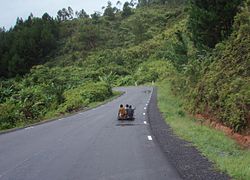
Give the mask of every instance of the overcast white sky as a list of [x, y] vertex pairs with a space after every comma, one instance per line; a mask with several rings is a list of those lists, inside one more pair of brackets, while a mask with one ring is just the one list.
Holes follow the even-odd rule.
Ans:
[[[56, 17], [57, 11], [62, 8], [70, 6], [74, 11], [78, 10], [83, 9], [89, 14], [91, 14], [95, 11], [102, 11], [102, 6], [106, 5], [108, 0], [0, 0], [0, 10], [1, 14], [0, 19], [0, 27], [4, 26], [7, 30], [8, 29], [16, 23], [16, 21], [17, 17], [21, 17], [24, 19], [28, 19], [26, 18], [30, 15], [31, 11], [35, 17], [40, 17], [46, 12], [50, 14], [51, 16]], [[114, 6], [118, 0], [117, 0], [110, 0]], [[127, 0], [120, 0], [120, 2], [124, 2]]]

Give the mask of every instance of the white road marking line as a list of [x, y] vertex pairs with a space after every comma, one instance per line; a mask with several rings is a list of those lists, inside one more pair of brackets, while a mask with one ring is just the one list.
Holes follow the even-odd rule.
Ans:
[[26, 130], [33, 129], [35, 127], [28, 127], [26, 128], [24, 129]]
[[143, 113], [144, 117], [146, 114], [147, 113]]
[[152, 141], [152, 136], [148, 136], [148, 140], [151, 141]]
[[144, 124], [147, 124], [146, 120], [145, 122], [144, 120]]
[[148, 108], [144, 107], [144, 111], [145, 110]]
[[145, 105], [148, 106], [148, 104]]

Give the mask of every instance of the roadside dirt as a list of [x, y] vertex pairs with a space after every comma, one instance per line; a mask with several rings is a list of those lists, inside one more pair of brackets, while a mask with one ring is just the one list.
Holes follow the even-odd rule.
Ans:
[[241, 134], [239, 133], [234, 132], [234, 130], [226, 126], [221, 123], [220, 123], [210, 116], [206, 114], [196, 114], [195, 117], [201, 125], [205, 125], [207, 126], [215, 129], [221, 131], [231, 138], [235, 140], [241, 147], [248, 149], [250, 149], [250, 134], [249, 130], [247, 130]]

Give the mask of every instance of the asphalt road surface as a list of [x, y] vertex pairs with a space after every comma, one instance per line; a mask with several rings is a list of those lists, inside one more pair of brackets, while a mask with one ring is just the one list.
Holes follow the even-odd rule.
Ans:
[[[118, 89], [126, 92], [124, 95], [113, 101], [97, 108], [55, 121], [5, 134], [0, 135], [0, 180], [100, 180], [156, 180], [167, 179], [171, 180], [180, 179], [178, 172], [169, 162], [152, 135], [148, 123], [145, 116], [147, 105], [151, 97], [152, 87], [129, 87]], [[136, 107], [135, 116], [135, 121], [127, 121], [121, 122], [117, 121], [117, 112], [120, 104], [131, 104]]]

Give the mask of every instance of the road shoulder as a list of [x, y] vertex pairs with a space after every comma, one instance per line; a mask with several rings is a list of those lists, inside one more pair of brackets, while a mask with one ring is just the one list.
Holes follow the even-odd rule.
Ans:
[[201, 154], [192, 144], [181, 139], [174, 134], [170, 126], [166, 124], [162, 117], [157, 105], [157, 89], [155, 88], [151, 99], [147, 113], [151, 129], [152, 132], [160, 146], [163, 152], [180, 174], [183, 179], [188, 179], [192, 180], [197, 179], [218, 179], [223, 180], [230, 179], [230, 177], [223, 173], [216, 171], [212, 162], [211, 162], [205, 157], [201, 155]]

